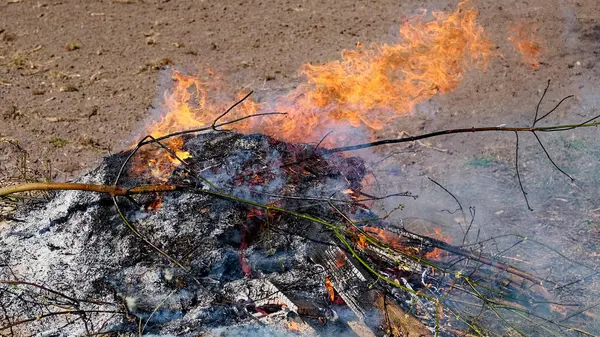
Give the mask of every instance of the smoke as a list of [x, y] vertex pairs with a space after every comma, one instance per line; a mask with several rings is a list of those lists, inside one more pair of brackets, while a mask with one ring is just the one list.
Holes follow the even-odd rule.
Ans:
[[[535, 138], [530, 133], [519, 137], [518, 178], [516, 164], [516, 140], [514, 134], [477, 134], [446, 136], [412, 144], [403, 144], [355, 152], [370, 163], [367, 167], [375, 178], [365, 191], [377, 197], [408, 191], [420, 197], [416, 200], [409, 198], [391, 198], [373, 202], [370, 208], [383, 217], [403, 203], [404, 210], [393, 212], [387, 219], [394, 224], [404, 223], [407, 229], [426, 235], [438, 227], [456, 243], [476, 246], [477, 251], [532, 272], [557, 284], [566, 284], [590, 273], [594, 260], [590, 252], [596, 249], [594, 239], [600, 231], [595, 210], [599, 209], [597, 130], [577, 130], [560, 133], [539, 135], [556, 164], [576, 179], [575, 184], [553, 167]], [[405, 130], [414, 134], [461, 127], [507, 125], [523, 126], [530, 125], [536, 104], [548, 76], [565, 81], [552, 89], [542, 108], [545, 112], [563, 96], [575, 94], [578, 101], [565, 105], [545, 121], [550, 124], [585, 120], [598, 112], [598, 101], [593, 82], [581, 80], [561, 71], [532, 73], [531, 68], [507, 63], [493, 66], [485, 76], [465, 77], [464, 85], [443, 97], [424, 95], [431, 100], [420, 103], [391, 100], [403, 112], [412, 111], [413, 115], [386, 120], [386, 136], [396, 136]], [[264, 118], [252, 120], [240, 127], [241, 132], [269, 132], [272, 136], [297, 142], [318, 142], [324, 138], [323, 146], [332, 146], [329, 140], [344, 138], [345, 142], [355, 144], [372, 140], [371, 128], [362, 125], [370, 123], [369, 117], [350, 122], [334, 118], [325, 121], [319, 118], [300, 118], [295, 134], [287, 138], [281, 128], [282, 123], [305, 115], [296, 113], [297, 101], [315, 103], [314, 93], [331, 94], [316, 109], [319, 114], [339, 117], [341, 108], [330, 99], [344, 97], [341, 107], [356, 110], [362, 104], [345, 95], [352, 91], [348, 86], [330, 87], [324, 84], [311, 91], [301, 85], [292, 99], [282, 104], [278, 93], [261, 92], [256, 103], [265, 111], [280, 110], [293, 113], [278, 119]], [[285, 173], [273, 170], [273, 177], [250, 189], [246, 186], [233, 186], [231, 191], [238, 197], [264, 203], [281, 188]], [[333, 77], [342, 78], [353, 71], [346, 69], [347, 60], [331, 64], [329, 69], [308, 66], [304, 72], [316, 82]], [[580, 48], [582, 41], [572, 28], [576, 23], [571, 9], [563, 9], [566, 27], [561, 36], [567, 49]], [[308, 191], [307, 197], [324, 197], [345, 187], [339, 180], [332, 180]], [[221, 186], [230, 180], [230, 173], [206, 171], [206, 178]], [[226, 164], [239, 170], [249, 160], [248, 153], [240, 152]], [[393, 109], [375, 104], [369, 113], [386, 117]], [[276, 168], [282, 154], [276, 151], [266, 151], [266, 155]], [[581, 304], [592, 303], [596, 297], [583, 295], [576, 298]], [[275, 332], [263, 327], [255, 327], [253, 333], [267, 335]], [[217, 97], [219, 113], [226, 108], [222, 92]], [[364, 62], [360, 52], [346, 54], [358, 63]], [[223, 335], [242, 333], [232, 328], [219, 330]], [[568, 63], [573, 69], [583, 64], [572, 57]], [[586, 288], [598, 280], [594, 275], [584, 282]], [[533, 211], [529, 211], [522, 188]], [[561, 292], [550, 294], [560, 300]], [[544, 59], [552, 59], [553, 55], [545, 54]], [[354, 84], [364, 85], [358, 78]], [[427, 178], [435, 179], [441, 187]]]

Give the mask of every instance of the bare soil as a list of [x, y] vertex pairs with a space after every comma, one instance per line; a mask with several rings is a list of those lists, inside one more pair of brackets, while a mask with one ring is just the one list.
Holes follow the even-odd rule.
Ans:
[[[454, 11], [457, 1], [315, 1], [269, 1], [251, 0], [227, 1], [151, 0], [57, 1], [1, 0], [0, 13], [0, 138], [16, 140], [30, 155], [32, 166], [41, 166], [48, 158], [52, 163], [52, 179], [68, 180], [95, 166], [99, 158], [119, 151], [140, 134], [152, 103], [156, 102], [160, 68], [169, 63], [192, 72], [210, 67], [227, 78], [233, 87], [281, 90], [298, 84], [297, 71], [304, 62], [322, 63], [338, 59], [341, 51], [362, 44], [393, 42], [397, 39], [399, 24], [422, 9]], [[425, 177], [434, 177], [468, 206], [479, 207], [472, 233], [479, 238], [504, 233], [518, 232], [536, 236], [571, 257], [597, 266], [600, 255], [595, 242], [600, 238], [598, 172], [600, 162], [599, 131], [595, 129], [542, 136], [557, 163], [576, 178], [574, 185], [552, 167], [532, 136], [526, 135], [520, 139], [520, 161], [522, 178], [534, 212], [527, 211], [514, 171], [515, 147], [513, 134], [487, 134], [441, 137], [425, 141], [429, 147], [418, 145], [390, 158], [385, 171], [389, 192], [410, 190], [422, 196], [419, 202], [405, 209], [404, 217], [415, 216], [450, 225], [444, 231], [461, 236], [456, 217], [440, 210], [453, 208], [453, 200]], [[548, 79], [553, 81], [541, 110], [547, 111], [566, 95], [575, 95], [546, 120], [547, 124], [580, 122], [599, 113], [600, 3], [592, 0], [499, 0], [472, 1], [480, 13], [479, 21], [501, 55], [491, 61], [487, 71], [471, 70], [457, 89], [419, 105], [412, 114], [395, 121], [398, 132], [414, 134], [456, 127], [487, 126], [530, 126], [535, 108]], [[507, 40], [512, 26], [526, 24], [542, 47], [537, 70], [525, 63]], [[538, 251], [529, 257], [539, 259], [534, 267], [542, 274], [551, 273], [551, 255]], [[14, 156], [0, 152], [3, 166], [15, 161]]]
[[[209, 67], [230, 78], [233, 85], [257, 88], [286, 88], [296, 84], [298, 68], [305, 62], [321, 63], [337, 59], [342, 49], [352, 48], [356, 43], [391, 42], [397, 38], [397, 30], [402, 20], [417, 13], [420, 8], [453, 11], [458, 4], [454, 1], [324, 1], [153, 1], [117, 0], [96, 2], [5, 0], [0, 3], [0, 136], [19, 141], [35, 160], [52, 159], [53, 178], [68, 179], [93, 166], [98, 158], [118, 151], [140, 131], [148, 109], [157, 97], [158, 68], [164, 63], [172, 63], [191, 72]], [[478, 122], [511, 123], [520, 120], [519, 116], [507, 119], [516, 110], [532, 109], [546, 78], [554, 79], [556, 95], [590, 91], [597, 74], [596, 65], [600, 43], [600, 5], [594, 1], [534, 1], [525, 3], [518, 1], [476, 1], [481, 23], [504, 56], [495, 60], [488, 72], [469, 75], [459, 90], [417, 110], [415, 116], [420, 120], [427, 120], [427, 128], [436, 128], [455, 123], [474, 124]], [[540, 69], [534, 70], [523, 64], [506, 39], [510, 26], [520, 22], [532, 25], [543, 47]], [[411, 119], [402, 126], [412, 132], [423, 126]]]

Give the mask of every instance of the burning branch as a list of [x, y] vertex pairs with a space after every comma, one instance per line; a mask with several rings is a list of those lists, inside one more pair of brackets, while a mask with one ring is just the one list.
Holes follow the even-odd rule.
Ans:
[[[185, 161], [167, 147], [160, 141], [185, 134], [205, 131], [236, 122], [250, 117], [263, 116], [272, 114], [258, 114], [253, 116], [247, 116], [227, 123], [216, 124], [217, 120], [209, 127], [178, 132], [157, 138], [149, 136], [140, 142], [136, 148], [132, 151], [123, 164], [113, 186], [70, 183], [31, 183], [0, 188], [0, 197], [20, 192], [46, 190], [79, 190], [92, 192], [105, 193], [112, 197], [119, 213], [126, 224], [138, 236], [143, 237], [126, 219], [120, 209], [116, 200], [117, 196], [129, 196], [135, 194], [158, 192], [172, 192], [187, 189], [194, 190], [189, 186], [165, 185], [142, 185], [131, 188], [118, 187], [119, 180], [123, 173], [126, 166], [129, 161], [141, 147], [148, 144], [157, 143], [177, 160], [185, 165]], [[546, 154], [557, 169], [564, 173], [552, 160], [535, 132], [553, 132], [600, 125], [600, 122], [595, 121], [600, 115], [594, 117], [580, 124], [574, 124], [540, 127], [535, 127], [536, 123], [557, 109], [560, 104], [571, 96], [567, 96], [556, 105], [552, 110], [541, 117], [537, 118], [539, 103], [536, 109], [536, 115], [533, 126], [524, 128], [512, 127], [487, 127], [452, 129], [439, 131], [425, 134], [397, 139], [391, 139], [356, 145], [330, 149], [319, 150], [319, 154], [328, 154], [355, 150], [388, 144], [394, 144], [414, 141], [444, 135], [481, 132], [514, 132], [517, 137], [517, 148], [515, 166], [519, 183], [530, 211], [531, 210], [521, 183], [518, 167], [518, 133], [523, 132], [529, 132], [533, 133]], [[316, 222], [331, 228], [341, 240], [341, 234], [338, 227], [319, 219], [273, 206], [259, 204], [252, 201], [240, 199], [218, 191], [214, 185], [191, 170], [186, 168], [186, 171], [212, 187], [214, 191], [203, 191], [203, 192], [265, 209], [287, 213], [297, 217]], [[508, 271], [536, 283], [541, 284], [540, 280], [530, 275], [522, 273], [508, 266], [484, 259], [479, 259], [480, 262]], [[180, 263], [148, 242], [147, 242], [170, 260], [183, 268]], [[223, 114], [219, 118], [223, 116], [249, 96], [249, 94], [237, 102]], [[450, 246], [442, 243], [437, 243], [436, 248], [448, 250]], [[478, 258], [473, 255], [466, 255], [473, 260]], [[351, 252], [355, 255], [352, 247], [346, 243]], [[388, 282], [395, 283], [387, 278], [381, 277]], [[375, 244], [375, 240], [371, 238], [370, 242]], [[544, 98], [547, 87], [540, 101]], [[458, 254], [459, 249], [452, 252]], [[366, 262], [361, 261], [366, 267]], [[375, 271], [371, 271], [378, 275]]]

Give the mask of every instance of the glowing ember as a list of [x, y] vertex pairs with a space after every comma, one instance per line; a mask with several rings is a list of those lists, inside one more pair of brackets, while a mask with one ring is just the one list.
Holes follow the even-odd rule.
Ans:
[[252, 268], [247, 259], [243, 250], [240, 254], [240, 262], [242, 269], [243, 272], [246, 277], [251, 277], [252, 275]]
[[512, 35], [508, 37], [508, 41], [512, 43], [516, 50], [520, 53], [524, 63], [530, 64], [534, 68], [539, 68], [539, 58], [541, 50], [541, 47], [539, 43], [533, 39], [532, 34], [529, 27], [523, 24], [519, 24], [514, 28], [511, 29]]
[[361, 195], [352, 189], [347, 189], [343, 191], [342, 192], [342, 193], [347, 195], [351, 197], [350, 198], [354, 200], [358, 200], [360, 196]]
[[401, 248], [403, 243], [401, 237], [389, 231], [376, 227], [371, 227], [367, 226], [363, 228], [366, 233], [373, 236], [377, 240], [390, 246], [394, 248]]
[[253, 208], [249, 210], [248, 214], [248, 218], [260, 217], [264, 215], [264, 211], [260, 209]]
[[[492, 43], [487, 39], [482, 28], [476, 22], [478, 14], [476, 10], [467, 8], [464, 1], [454, 13], [430, 12], [432, 20], [426, 21], [427, 11], [405, 22], [400, 29], [401, 40], [395, 44], [376, 44], [366, 47], [358, 45], [356, 49], [343, 51], [341, 60], [319, 65], [305, 64], [300, 72], [307, 80], [289, 94], [274, 101], [274, 106], [260, 105], [247, 98], [219, 123], [260, 112], [280, 111], [288, 114], [243, 120], [235, 125], [236, 131], [244, 133], [261, 133], [289, 142], [319, 142], [327, 132], [343, 127], [367, 131], [372, 137], [385, 135], [385, 126], [394, 119], [410, 112], [415, 105], [439, 93], [446, 93], [457, 87], [466, 71], [473, 65], [484, 69], [490, 57], [494, 55]], [[223, 92], [229, 92], [212, 73], [203, 79], [173, 71], [174, 88], [165, 94], [164, 104], [166, 112], [160, 121], [149, 128], [145, 133], [157, 137], [177, 131], [209, 126], [220, 116], [235, 99], [223, 97]], [[153, 164], [152, 175], [165, 181], [164, 175], [170, 174], [173, 165], [179, 165], [170, 158]], [[346, 131], [326, 137], [324, 145], [341, 145], [347, 143], [343, 138]], [[176, 138], [169, 141], [169, 147], [183, 156], [187, 156], [175, 143]]]
[[325, 279], [325, 285], [329, 293], [329, 298], [331, 302], [335, 302], [335, 291], [332, 284], [331, 283], [329, 276], [326, 276]]
[[157, 195], [155, 199], [147, 206], [147, 210], [152, 211], [158, 211], [162, 206], [162, 197], [161, 195]]
[[338, 268], [340, 268], [344, 266], [346, 262], [346, 258], [344, 253], [345, 252], [341, 251], [336, 255], [336, 260], [335, 260], [337, 269]]
[[293, 331], [299, 332], [303, 332], [307, 331], [307, 327], [292, 320], [288, 320], [285, 325], [286, 329]]

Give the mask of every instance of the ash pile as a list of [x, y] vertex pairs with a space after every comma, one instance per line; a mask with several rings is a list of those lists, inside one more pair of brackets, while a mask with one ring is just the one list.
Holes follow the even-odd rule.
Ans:
[[[157, 183], [178, 186], [175, 192], [138, 194], [112, 198], [108, 195], [81, 191], [56, 192], [48, 201], [28, 203], [12, 220], [0, 224], [0, 309], [1, 333], [7, 335], [77, 336], [94, 334], [183, 336], [210, 335], [304, 335], [329, 336], [431, 335], [435, 320], [435, 305], [426, 303], [414, 294], [427, 283], [424, 269], [417, 258], [431, 252], [422, 239], [377, 218], [364, 203], [369, 198], [361, 193], [361, 182], [367, 173], [362, 159], [335, 154], [321, 155], [315, 145], [284, 143], [262, 135], [243, 135], [225, 132], [210, 132], [179, 138], [187, 165], [161, 164], [156, 158], [165, 155], [165, 149], [156, 144], [139, 151], [123, 166], [132, 151], [107, 157], [102, 165], [79, 179], [79, 183], [113, 185], [117, 179], [120, 186], [129, 187]], [[392, 248], [401, 244], [406, 254]]]

